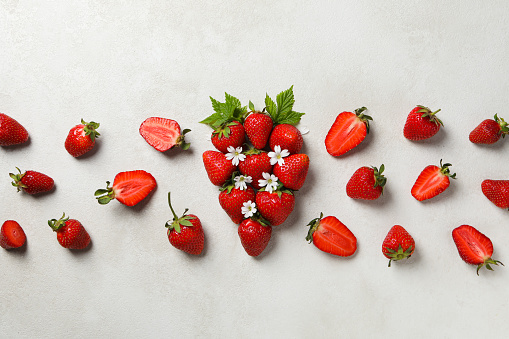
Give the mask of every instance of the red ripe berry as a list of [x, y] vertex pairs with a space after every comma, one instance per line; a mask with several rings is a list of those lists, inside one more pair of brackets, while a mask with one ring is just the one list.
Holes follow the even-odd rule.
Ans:
[[407, 139], [412, 140], [422, 140], [427, 139], [435, 135], [443, 124], [441, 120], [435, 116], [440, 110], [440, 109], [434, 112], [432, 112], [429, 108], [419, 105], [412, 110], [409, 114], [406, 121], [404, 128], [404, 135]]
[[219, 201], [221, 206], [235, 224], [240, 224], [244, 218], [241, 210], [245, 202], [250, 201], [255, 201], [255, 197], [256, 195], [254, 189], [251, 187], [247, 186], [247, 188], [242, 190], [239, 188], [234, 188], [233, 185], [229, 185], [229, 186], [222, 190], [219, 196]]
[[42, 173], [30, 170], [26, 171], [25, 173], [21, 173], [20, 169], [16, 167], [19, 173], [17, 174], [9, 173], [9, 176], [14, 180], [12, 183], [13, 186], [17, 187], [18, 192], [22, 189], [29, 194], [34, 194], [46, 192], [50, 191], [54, 186], [54, 180], [50, 177]]
[[274, 168], [274, 173], [287, 189], [298, 190], [303, 186], [309, 169], [309, 157], [305, 154], [294, 154], [284, 158], [284, 164], [280, 165], [277, 162]]
[[108, 186], [111, 184], [108, 180], [106, 189], [100, 189], [96, 190], [95, 195], [99, 204], [107, 204], [114, 199], [127, 206], [133, 206], [137, 204], [147, 196], [157, 185], [155, 178], [149, 173], [143, 170], [131, 171], [121, 172], [116, 175], [112, 187]]
[[394, 225], [390, 230], [384, 240], [382, 246], [382, 252], [389, 260], [388, 266], [390, 267], [392, 261], [397, 261], [402, 259], [409, 258], [413, 253], [415, 249], [415, 242], [411, 235], [400, 225]]
[[258, 112], [254, 112], [247, 116], [244, 122], [245, 131], [252, 145], [257, 149], [263, 149], [266, 145], [272, 131], [273, 126], [273, 122], [271, 117], [267, 114], [262, 113]]
[[141, 125], [139, 129], [140, 134], [147, 142], [150, 145], [160, 152], [164, 152], [174, 147], [179, 147], [185, 150], [189, 149], [190, 143], [185, 143], [185, 134], [191, 131], [185, 128], [182, 132], [180, 126], [175, 120], [159, 117], [149, 117]]
[[271, 149], [274, 150], [275, 146], [279, 145], [282, 150], [287, 149], [290, 154], [294, 154], [299, 153], [303, 145], [303, 138], [301, 133], [295, 126], [288, 124], [280, 124], [275, 126], [270, 136], [269, 143]]
[[374, 200], [378, 198], [383, 194], [383, 190], [387, 179], [381, 174], [384, 170], [384, 165], [382, 164], [378, 170], [376, 167], [362, 167], [356, 170], [347, 184], [346, 189], [347, 194], [350, 198], [368, 200]]
[[337, 116], [326, 137], [325, 141], [325, 145], [328, 153], [333, 156], [339, 156], [344, 154], [359, 145], [365, 138], [369, 130], [369, 122], [372, 118], [363, 112], [368, 109], [365, 107], [361, 107], [352, 112], [342, 112]]
[[323, 213], [321, 213], [320, 217], [312, 220], [308, 225], [310, 228], [306, 240], [313, 243], [319, 250], [335, 255], [345, 257], [353, 255], [357, 248], [357, 240], [354, 234], [340, 221], [336, 217], [332, 216], [323, 217]]
[[224, 153], [228, 153], [227, 149], [231, 146], [235, 148], [240, 147], [244, 144], [245, 140], [245, 133], [244, 126], [240, 122], [236, 121], [232, 121], [223, 125], [214, 131], [211, 138], [212, 143], [220, 152]]
[[247, 254], [251, 256], [256, 256], [260, 255], [267, 246], [270, 240], [272, 231], [272, 226], [264, 224], [258, 220], [250, 218], [243, 220], [238, 229], [238, 234], [240, 238], [242, 246], [243, 246]]
[[231, 161], [227, 159], [223, 153], [209, 150], [204, 152], [202, 157], [207, 174], [210, 180], [214, 185], [218, 186], [222, 186], [227, 180], [231, 178], [232, 174], [237, 170], [237, 166], [233, 165]]
[[498, 207], [505, 209], [509, 209], [509, 180], [493, 180], [487, 179], [482, 182], [481, 186], [483, 194], [494, 204]]
[[273, 167], [270, 163], [270, 159], [267, 153], [256, 149], [252, 149], [245, 152], [246, 157], [245, 160], [239, 163], [239, 170], [243, 175], [252, 177], [252, 181], [251, 185], [256, 189], [260, 189], [259, 180], [263, 178], [262, 174], [265, 172], [268, 173], [272, 173]]
[[48, 221], [49, 226], [57, 233], [57, 239], [61, 246], [65, 248], [72, 249], [83, 249], [87, 247], [90, 243], [90, 237], [88, 233], [82, 225], [78, 220], [66, 218], [64, 213], [62, 217], [58, 220], [52, 219]]
[[92, 150], [95, 145], [95, 140], [100, 134], [96, 130], [100, 124], [93, 121], [89, 123], [81, 119], [81, 123], [73, 127], [70, 131], [65, 141], [65, 148], [68, 152], [68, 153], [74, 157], [78, 157]]
[[26, 236], [23, 230], [20, 225], [16, 221], [12, 220], [6, 220], [3, 224], [0, 230], [0, 246], [5, 249], [18, 248], [24, 245], [26, 241]]
[[482, 122], [471, 132], [469, 136], [469, 140], [473, 143], [478, 144], [492, 144], [498, 141], [501, 137], [505, 137], [506, 134], [509, 134], [509, 129], [504, 119], [500, 118], [495, 113], [494, 119], [487, 119]]
[[5, 114], [0, 113], [0, 146], [9, 146], [23, 143], [27, 141], [29, 137], [27, 130], [19, 123], [14, 119]]
[[270, 193], [266, 191], [258, 191], [256, 195], [256, 205], [258, 210], [262, 217], [268, 221], [271, 225], [276, 226], [282, 224], [292, 212], [295, 205], [295, 199], [293, 194], [289, 192], [285, 192], [277, 191]]
[[449, 178], [455, 178], [457, 173], [450, 174], [449, 166], [452, 164], [447, 163], [442, 165], [442, 160], [440, 160], [440, 167], [433, 165], [429, 165], [421, 172], [411, 190], [412, 196], [419, 201], [430, 199], [440, 194], [448, 188], [450, 184]]

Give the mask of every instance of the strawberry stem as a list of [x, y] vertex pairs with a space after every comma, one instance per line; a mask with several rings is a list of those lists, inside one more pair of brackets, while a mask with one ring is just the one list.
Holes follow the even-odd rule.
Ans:
[[318, 227], [322, 218], [323, 218], [323, 214], [321, 211], [320, 217], [314, 219], [309, 222], [308, 226], [310, 227], [308, 233], [306, 237], [306, 240], [310, 242], [308, 243], [311, 243], [313, 239], [312, 236]]
[[67, 220], [69, 220], [69, 217], [66, 218], [65, 216], [65, 212], [64, 212], [61, 218], [57, 220], [58, 219], [54, 219], [48, 220], [48, 225], [54, 230], [52, 231], [57, 231], [62, 227], [64, 226]]
[[107, 181], [107, 185], [106, 189], [100, 189], [96, 190], [95, 194], [96, 198], [97, 199], [99, 204], [104, 205], [109, 203], [110, 201], [115, 199], [115, 193], [112, 187], [109, 186], [111, 182]]
[[168, 203], [172, 213], [174, 217], [174, 221], [178, 219], [178, 218], [172, 206], [171, 201], [171, 192], [168, 192]]

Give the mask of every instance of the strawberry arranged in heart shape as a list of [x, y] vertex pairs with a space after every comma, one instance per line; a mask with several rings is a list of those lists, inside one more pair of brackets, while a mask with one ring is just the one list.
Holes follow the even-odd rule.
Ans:
[[221, 153], [222, 152], [208, 150], [203, 153], [202, 157], [207, 174], [212, 184], [218, 186], [222, 186], [232, 175], [237, 169], [237, 166], [233, 165], [231, 161], [226, 158], [225, 154]]
[[268, 244], [270, 240], [272, 233], [272, 226], [264, 223], [258, 219], [253, 218], [249, 218], [243, 220], [238, 229], [238, 233], [241, 243], [245, 250], [248, 255], [255, 257], [259, 255], [264, 251]]
[[275, 226], [280, 225], [286, 220], [293, 210], [295, 205], [295, 196], [289, 191], [275, 191], [271, 192], [259, 190], [256, 194], [256, 205], [262, 217], [268, 221], [271, 225]]
[[251, 149], [243, 153], [247, 156], [244, 161], [240, 162], [238, 167], [241, 173], [252, 178], [252, 186], [256, 189], [260, 189], [259, 180], [263, 178], [263, 173], [272, 173], [273, 167], [271, 164], [271, 159], [268, 155], [268, 153], [257, 149]]
[[264, 149], [267, 144], [273, 128], [273, 121], [271, 117], [267, 113], [258, 112], [254, 110], [254, 106], [250, 101], [250, 107], [253, 112], [247, 116], [244, 122], [244, 126], [245, 130], [247, 136], [254, 148], [259, 150]]
[[242, 212], [242, 208], [245, 202], [250, 201], [254, 201], [256, 195], [255, 191], [252, 187], [245, 185], [237, 185], [236, 188], [234, 184], [230, 183], [230, 184], [222, 188], [219, 197], [219, 202], [221, 206], [235, 224], [240, 224], [244, 220], [244, 216]]
[[274, 167], [274, 173], [283, 184], [287, 188], [293, 190], [299, 190], [303, 185], [305, 181], [309, 168], [309, 157], [305, 154], [294, 154], [285, 158], [283, 163], [280, 165], [278, 162]]

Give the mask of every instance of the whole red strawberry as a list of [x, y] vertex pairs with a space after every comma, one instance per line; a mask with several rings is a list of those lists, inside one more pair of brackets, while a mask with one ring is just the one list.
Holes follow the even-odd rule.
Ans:
[[339, 220], [336, 217], [332, 216], [323, 217], [323, 213], [321, 213], [319, 218], [314, 219], [307, 225], [310, 227], [307, 235], [306, 240], [313, 243], [319, 250], [335, 255], [345, 257], [351, 256], [356, 252], [357, 246], [357, 240], [354, 234]]
[[52, 219], [48, 221], [49, 226], [57, 233], [57, 239], [61, 246], [65, 248], [72, 249], [83, 249], [87, 247], [90, 243], [90, 237], [88, 233], [82, 225], [78, 220], [66, 218], [64, 213], [60, 219]]
[[16, 221], [12, 220], [6, 220], [2, 225], [0, 232], [0, 246], [5, 249], [18, 248], [24, 245], [26, 241], [26, 236], [21, 226]]
[[237, 166], [233, 165], [231, 160], [228, 160], [224, 154], [220, 152], [208, 150], [203, 153], [202, 157], [207, 174], [210, 180], [214, 185], [218, 186], [222, 186], [227, 180], [231, 178], [232, 174], [237, 170]]
[[127, 206], [134, 206], [143, 200], [157, 185], [155, 178], [149, 173], [143, 170], [135, 170], [133, 171], [120, 172], [115, 177], [112, 187], [109, 187], [110, 183], [108, 180], [106, 189], [100, 189], [96, 190], [95, 195], [99, 204], [104, 205], [115, 199]]
[[100, 134], [96, 131], [100, 124], [95, 122], [86, 122], [81, 118], [81, 124], [76, 125], [70, 130], [68, 135], [65, 141], [65, 149], [74, 157], [78, 157], [92, 150], [95, 145], [95, 140]]
[[170, 191], [168, 194], [168, 203], [173, 215], [173, 220], [166, 221], [167, 232], [168, 238], [172, 246], [189, 254], [198, 255], [203, 251], [204, 245], [204, 234], [200, 220], [197, 216], [192, 214], [186, 215], [188, 209], [185, 210], [181, 218], [178, 218], [171, 204]]
[[309, 168], [309, 157], [305, 154], [294, 154], [284, 158], [284, 164], [275, 163], [277, 164], [274, 167], [274, 173], [283, 184], [287, 188], [293, 190], [299, 190], [303, 185], [305, 181]]
[[443, 124], [441, 120], [435, 116], [440, 110], [433, 112], [428, 108], [423, 106], [417, 105], [409, 114], [406, 121], [404, 128], [404, 135], [407, 139], [412, 140], [422, 140], [427, 139], [435, 135]]
[[440, 167], [433, 165], [428, 166], [421, 172], [411, 190], [412, 196], [419, 201], [430, 199], [440, 194], [448, 188], [450, 184], [449, 178], [455, 178], [457, 173], [451, 174], [449, 169], [450, 163], [442, 164], [442, 160], [440, 160]]
[[290, 154], [294, 154], [299, 153], [303, 145], [303, 138], [301, 132], [294, 126], [290, 124], [280, 124], [275, 126], [270, 136], [269, 143], [271, 149], [273, 150], [279, 145], [283, 149], [287, 149]]
[[228, 153], [228, 147], [233, 147], [235, 148], [240, 147], [244, 144], [245, 140], [245, 132], [244, 127], [239, 121], [233, 121], [221, 126], [212, 133], [211, 140], [216, 149], [223, 153]]
[[272, 231], [272, 227], [269, 225], [264, 223], [258, 219], [249, 218], [242, 221], [238, 229], [238, 234], [240, 238], [241, 243], [248, 255], [253, 256], [257, 256], [261, 254], [267, 246], [270, 240]]
[[246, 155], [245, 160], [239, 163], [239, 170], [243, 175], [252, 177], [252, 181], [251, 185], [256, 189], [260, 189], [259, 180], [263, 178], [262, 173], [272, 173], [273, 167], [270, 163], [270, 159], [267, 153], [263, 151], [256, 149], [251, 149], [243, 153]]
[[368, 200], [374, 200], [378, 198], [383, 194], [383, 190], [387, 179], [381, 174], [385, 170], [383, 163], [379, 169], [375, 167], [362, 167], [356, 170], [347, 184], [346, 189], [347, 194], [350, 198]]
[[244, 218], [241, 210], [244, 203], [248, 201], [254, 201], [256, 194], [252, 187], [248, 186], [244, 189], [236, 188], [232, 185], [228, 185], [227, 187], [223, 188], [219, 196], [219, 201], [221, 206], [235, 224], [240, 224]]
[[191, 129], [187, 129], [181, 130], [180, 126], [177, 121], [170, 119], [159, 117], [149, 117], [140, 125], [139, 132], [140, 134], [145, 140], [150, 145], [160, 152], [164, 152], [175, 147], [179, 147], [184, 150], [189, 149], [190, 143], [185, 143], [185, 136]]
[[244, 122], [244, 126], [246, 134], [254, 148], [258, 149], [262, 149], [266, 146], [273, 128], [273, 122], [271, 117], [267, 114], [259, 112], [253, 112], [247, 116]]
[[29, 137], [27, 130], [18, 122], [14, 119], [5, 114], [0, 113], [0, 146], [9, 146], [23, 143], [27, 141]]
[[487, 179], [482, 182], [481, 186], [483, 194], [493, 203], [498, 207], [505, 209], [509, 209], [509, 180], [495, 180]]
[[268, 221], [271, 225], [276, 226], [282, 224], [293, 211], [295, 204], [295, 196], [289, 191], [282, 191], [278, 190], [271, 193], [261, 190], [256, 193], [256, 205], [258, 210], [262, 217]]
[[460, 256], [467, 264], [477, 265], [477, 275], [479, 275], [479, 270], [484, 266], [489, 270], [493, 270], [490, 265], [494, 265], [503, 264], [499, 261], [491, 258], [493, 251], [493, 246], [491, 240], [486, 236], [473, 227], [468, 225], [462, 225], [452, 230], [452, 236], [458, 250]]
[[409, 258], [413, 253], [415, 249], [415, 242], [411, 235], [400, 225], [394, 225], [389, 231], [383, 242], [382, 247], [382, 252], [389, 260], [388, 266], [390, 267], [392, 261], [397, 261], [402, 259]]
[[365, 138], [369, 131], [369, 122], [373, 118], [363, 113], [368, 109], [365, 107], [361, 107], [352, 112], [342, 112], [337, 116], [328, 133], [325, 139], [325, 145], [328, 153], [333, 156], [339, 156], [344, 154], [359, 145]]
[[506, 134], [509, 134], [509, 128], [503, 118], [499, 118], [497, 114], [495, 114], [494, 119], [487, 119], [483, 121], [471, 132], [469, 136], [469, 140], [473, 143], [478, 144], [492, 144], [498, 141], [501, 137], [505, 137]]
[[35, 194], [40, 193], [47, 192], [53, 189], [54, 185], [54, 180], [50, 177], [42, 173], [30, 170], [23, 173], [21, 173], [20, 169], [16, 167], [19, 173], [17, 174], [9, 173], [9, 176], [14, 180], [12, 183], [13, 186], [17, 187], [18, 193], [22, 188], [24, 192], [30, 194]]

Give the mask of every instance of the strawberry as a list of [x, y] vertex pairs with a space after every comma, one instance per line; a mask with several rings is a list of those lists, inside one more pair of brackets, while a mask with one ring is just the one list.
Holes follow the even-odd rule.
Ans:
[[412, 140], [422, 140], [427, 139], [435, 135], [443, 124], [441, 120], [435, 116], [440, 110], [440, 109], [434, 112], [432, 112], [429, 108], [419, 105], [409, 113], [404, 128], [404, 135], [407, 139]]
[[245, 132], [244, 127], [241, 123], [237, 121], [233, 121], [222, 126], [214, 131], [211, 138], [212, 143], [216, 148], [218, 150], [223, 153], [228, 153], [227, 149], [231, 146], [235, 148], [240, 147], [244, 144], [245, 140]]
[[258, 210], [262, 217], [268, 221], [271, 225], [276, 226], [282, 224], [292, 212], [295, 205], [295, 197], [289, 190], [282, 191], [278, 189], [278, 190], [271, 193], [260, 189], [256, 194], [256, 205]]
[[68, 135], [65, 141], [65, 148], [69, 154], [74, 157], [78, 157], [92, 150], [95, 145], [95, 140], [100, 134], [96, 131], [100, 124], [93, 121], [89, 123], [81, 119], [81, 124], [76, 125], [70, 130]]
[[368, 108], [364, 107], [360, 107], [353, 112], [342, 112], [337, 116], [328, 133], [325, 139], [325, 145], [328, 153], [333, 156], [339, 156], [344, 154], [360, 144], [369, 132], [369, 121], [373, 119], [369, 116], [362, 113]]
[[57, 239], [61, 246], [65, 248], [72, 249], [83, 249], [87, 247], [90, 243], [90, 237], [88, 233], [82, 225], [78, 220], [66, 218], [64, 213], [62, 217], [58, 220], [52, 219], [48, 221], [49, 226], [57, 233]]
[[273, 167], [270, 163], [270, 159], [267, 153], [254, 148], [244, 152], [246, 156], [245, 160], [239, 163], [239, 169], [242, 174], [248, 176], [252, 177], [252, 184], [255, 189], [260, 189], [258, 180], [262, 179], [262, 173], [272, 173]]
[[128, 206], [133, 206], [137, 204], [147, 196], [156, 186], [156, 181], [151, 174], [143, 170], [136, 170], [132, 171], [121, 172], [116, 175], [112, 187], [108, 186], [111, 184], [108, 180], [106, 189], [100, 189], [96, 190], [95, 195], [98, 200], [99, 204], [108, 204], [111, 200], [116, 199], [121, 203]]
[[54, 185], [54, 180], [50, 177], [42, 173], [30, 170], [23, 173], [21, 173], [20, 169], [16, 167], [19, 173], [17, 174], [9, 173], [9, 176], [14, 180], [12, 183], [13, 186], [17, 187], [18, 192], [22, 189], [29, 194], [35, 194], [40, 193], [47, 192], [53, 189]]
[[[254, 148], [259, 149], [263, 149], [266, 145], [272, 131], [273, 126], [273, 122], [271, 117], [267, 114], [260, 112], [254, 111], [254, 107], [252, 107], [252, 113], [247, 116], [244, 122], [244, 126], [246, 134]], [[250, 107], [252, 104], [250, 101]]]
[[481, 186], [483, 194], [493, 203], [497, 206], [504, 209], [509, 209], [509, 180], [493, 180], [487, 179], [482, 182]]
[[248, 255], [252, 256], [256, 256], [260, 255], [267, 246], [270, 240], [272, 231], [272, 226], [266, 224], [259, 220], [250, 218], [243, 220], [238, 229], [238, 234], [240, 238], [241, 243]]
[[140, 125], [139, 132], [140, 134], [147, 142], [150, 145], [160, 152], [164, 152], [176, 146], [186, 150], [190, 148], [190, 143], [185, 143], [185, 134], [191, 131], [188, 129], [181, 130], [180, 125], [175, 120], [158, 117], [149, 117]]
[[303, 185], [305, 181], [308, 171], [309, 167], [309, 157], [305, 154], [294, 154], [285, 158], [283, 164], [276, 163], [273, 172], [283, 184], [287, 188], [293, 190], [299, 190]]
[[490, 265], [496, 265], [500, 264], [503, 265], [500, 261], [492, 259], [491, 257], [493, 253], [493, 246], [491, 240], [486, 236], [473, 227], [468, 225], [462, 225], [452, 230], [452, 236], [458, 250], [460, 256], [467, 264], [477, 265], [477, 275], [479, 275], [479, 270], [484, 266], [489, 270], [493, 270]]
[[392, 261], [397, 261], [405, 258], [409, 258], [413, 253], [415, 249], [415, 242], [411, 235], [400, 225], [394, 225], [389, 231], [383, 242], [382, 247], [382, 252], [389, 260], [388, 266], [390, 267]]
[[356, 170], [348, 182], [346, 188], [346, 192], [349, 197], [354, 199], [373, 200], [377, 199], [383, 194], [383, 190], [387, 179], [381, 174], [384, 170], [384, 165], [382, 164], [378, 170], [376, 167], [362, 167]]
[[209, 150], [204, 152], [202, 157], [206, 171], [210, 180], [214, 185], [218, 186], [222, 186], [232, 175], [236, 171], [237, 167], [231, 163], [233, 161], [228, 160], [223, 153]]
[[0, 246], [5, 249], [18, 248], [24, 245], [26, 241], [26, 236], [21, 226], [16, 221], [12, 220], [6, 220], [3, 224], [0, 230]]
[[23, 143], [27, 141], [29, 137], [27, 130], [18, 122], [14, 119], [5, 114], [0, 113], [0, 146], [7, 146], [19, 144]]
[[203, 251], [204, 245], [204, 232], [200, 220], [197, 216], [192, 214], [186, 215], [188, 209], [185, 209], [182, 217], [178, 218], [171, 204], [170, 191], [168, 194], [168, 200], [169, 206], [173, 215], [173, 219], [166, 222], [166, 226], [168, 229], [167, 233], [170, 244], [176, 248], [190, 254], [198, 255]]
[[354, 234], [340, 221], [336, 217], [332, 216], [323, 217], [323, 213], [321, 213], [319, 218], [313, 219], [308, 225], [310, 228], [306, 240], [313, 243], [317, 248], [325, 252], [335, 255], [345, 257], [353, 255], [357, 248], [357, 240]]
[[412, 196], [419, 201], [427, 200], [436, 196], [446, 190], [450, 184], [449, 178], [455, 179], [456, 173], [450, 174], [449, 166], [452, 164], [447, 163], [442, 165], [442, 160], [440, 160], [440, 167], [433, 165], [429, 165], [421, 172], [413, 186], [411, 192]]
[[303, 138], [301, 132], [294, 126], [290, 124], [280, 124], [275, 126], [270, 136], [269, 143], [271, 149], [274, 150], [275, 146], [279, 145], [283, 149], [287, 149], [290, 154], [294, 154], [299, 153], [303, 145]]
[[229, 185], [222, 189], [219, 195], [219, 202], [221, 206], [235, 224], [240, 224], [244, 218], [241, 209], [244, 203], [248, 201], [254, 201], [256, 196], [255, 192], [253, 188], [248, 186], [246, 189], [235, 188], [233, 185]]
[[501, 137], [505, 137], [506, 134], [509, 134], [509, 128], [507, 122], [504, 121], [504, 119], [500, 118], [495, 113], [494, 119], [487, 119], [483, 121], [471, 132], [469, 136], [469, 140], [473, 143], [478, 144], [492, 144], [498, 141]]

